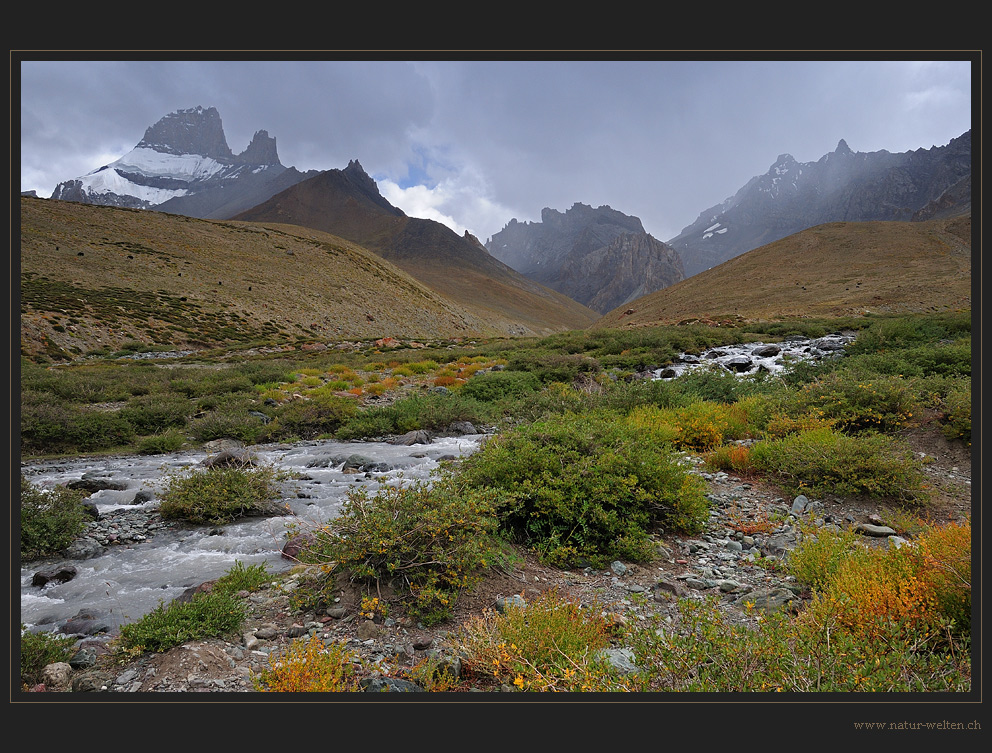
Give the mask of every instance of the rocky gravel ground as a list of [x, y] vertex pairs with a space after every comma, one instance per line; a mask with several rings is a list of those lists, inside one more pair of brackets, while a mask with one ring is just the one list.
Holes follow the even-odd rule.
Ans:
[[[647, 564], [613, 563], [609, 569], [559, 570], [542, 565], [532, 554], [520, 552], [521, 560], [510, 570], [491, 572], [475, 589], [459, 597], [452, 620], [428, 629], [400, 615], [372, 621], [359, 615], [360, 591], [341, 582], [336, 602], [322, 614], [293, 612], [289, 595], [301, 576], [297, 570], [246, 596], [251, 614], [238, 638], [194, 641], [163, 653], [142, 655], [123, 667], [110, 662], [105, 637], [84, 637], [72, 663], [49, 666], [44, 684], [33, 690], [126, 693], [159, 693], [182, 692], [244, 693], [257, 691], [254, 680], [294, 639], [318, 634], [325, 642], [342, 641], [363, 659], [366, 690], [417, 690], [394, 677], [432, 655], [449, 660], [448, 640], [468, 618], [511, 601], [529, 602], [551, 589], [570, 599], [603, 607], [620, 621], [643, 620], [653, 613], [663, 618], [675, 616], [678, 598], [716, 598], [728, 619], [753, 625], [761, 610], [798, 609], [809, 595], [784, 571], [760, 565], [783, 557], [799, 542], [803, 525], [853, 527], [875, 546], [899, 546], [909, 535], [898, 526], [908, 513], [900, 508], [877, 500], [793, 497], [771, 484], [720, 473], [706, 473], [699, 459], [686, 455], [685, 462], [706, 479], [712, 507], [706, 531], [695, 537], [659, 537], [656, 560]], [[935, 498], [916, 514], [937, 522], [966, 519], [971, 511], [971, 449], [949, 443], [932, 431], [921, 431], [906, 437], [924, 460], [936, 490]], [[90, 531], [92, 537], [115, 536], [123, 540], [153, 534], [161, 523], [152, 516], [130, 528], [116, 516], [102, 527], [116, 526], [116, 532]]]

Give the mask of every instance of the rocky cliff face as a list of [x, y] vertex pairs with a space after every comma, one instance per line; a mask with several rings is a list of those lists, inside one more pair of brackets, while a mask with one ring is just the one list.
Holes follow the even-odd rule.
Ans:
[[548, 208], [543, 209], [541, 223], [511, 221], [484, 245], [493, 256], [530, 278], [562, 293], [590, 308], [602, 313], [637, 297], [667, 287], [684, 278], [685, 274], [680, 258], [671, 248], [646, 233], [639, 218], [626, 215], [607, 206], [595, 208], [577, 202], [564, 213]]
[[863, 153], [852, 151], [843, 139], [835, 150], [813, 163], [799, 163], [789, 154], [781, 154], [766, 174], [753, 178], [732, 197], [705, 211], [677, 237], [667, 241], [681, 256], [689, 277], [758, 247], [819, 224], [838, 221], [908, 221], [924, 218], [921, 209], [939, 201], [943, 212], [950, 212], [954, 204], [962, 211], [970, 211], [971, 131], [943, 146], [902, 153], [879, 152]]
[[183, 155], [203, 155], [223, 162], [232, 161], [234, 156], [226, 141], [220, 116], [215, 107], [207, 108], [198, 107], [170, 113], [148, 128], [136, 148], [147, 148], [164, 154]]
[[669, 287], [685, 278], [681, 260], [673, 249], [646, 233], [623, 233], [615, 238], [607, 245], [584, 251], [575, 249], [561, 266], [561, 277], [559, 291], [599, 312], [606, 312], [642, 296]]
[[133, 150], [119, 159], [88, 174], [59, 184], [50, 198], [82, 203], [158, 210], [201, 218], [225, 219], [316, 173], [301, 173], [280, 163], [275, 140], [264, 130], [257, 131], [245, 152], [235, 155], [227, 144], [220, 115], [214, 107], [197, 107], [170, 113], [148, 128], [143, 137]]

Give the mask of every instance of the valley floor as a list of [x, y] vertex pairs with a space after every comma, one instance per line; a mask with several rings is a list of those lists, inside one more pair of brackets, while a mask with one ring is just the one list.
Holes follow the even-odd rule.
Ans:
[[[295, 638], [310, 632], [341, 641], [364, 658], [368, 675], [397, 673], [422, 661], [430, 651], [444, 651], [446, 642], [466, 622], [496, 608], [499, 600], [520, 594], [528, 603], [550, 589], [580, 603], [602, 605], [619, 621], [643, 620], [649, 615], [674, 616], [677, 598], [717, 598], [726, 620], [756, 627], [755, 615], [745, 608], [745, 602], [762, 593], [791, 588], [796, 597], [792, 609], [801, 608], [804, 595], [792, 579], [748, 562], [743, 556], [727, 554], [726, 542], [734, 540], [733, 523], [747, 517], [757, 519], [771, 510], [787, 514], [794, 499], [774, 485], [722, 474], [704, 474], [713, 505], [708, 530], [693, 539], [667, 536], [661, 541], [668, 555], [646, 564], [620, 566], [613, 570], [560, 570], [542, 565], [532, 553], [520, 552], [521, 559], [511, 571], [491, 571], [476, 588], [458, 598], [453, 619], [429, 630], [401, 617], [373, 623], [357, 615], [362, 593], [342, 583], [336, 616], [292, 613], [286, 591], [272, 585], [250, 596], [251, 613], [240, 641], [213, 639], [192, 642], [160, 654], [146, 654], [125, 666], [111, 666], [105, 656], [95, 667], [76, 673], [73, 689], [131, 694], [185, 692], [226, 693], [256, 692], [252, 679], [270, 666], [269, 654], [277, 655]], [[936, 429], [922, 428], [906, 434], [915, 452], [925, 458], [936, 496], [919, 515], [935, 522], [962, 521], [971, 515], [971, 450], [946, 440]], [[828, 498], [811, 514], [850, 525], [887, 519], [900, 511], [875, 500]], [[472, 690], [513, 692], [516, 688], [494, 685], [480, 677], [471, 686]], [[873, 541], [878, 546], [889, 545], [885, 537]]]

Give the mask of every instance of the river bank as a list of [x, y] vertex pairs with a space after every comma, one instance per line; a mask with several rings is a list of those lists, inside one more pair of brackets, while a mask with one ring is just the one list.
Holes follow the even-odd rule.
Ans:
[[[756, 558], [781, 556], [799, 541], [801, 524], [857, 527], [874, 546], [898, 546], [899, 532], [887, 525], [906, 513], [898, 507], [867, 498], [796, 499], [775, 485], [721, 473], [707, 473], [688, 455], [685, 460], [706, 480], [712, 510], [706, 532], [694, 538], [659, 536], [657, 560], [639, 565], [615, 563], [608, 570], [559, 570], [542, 565], [532, 553], [520, 552], [520, 561], [512, 570], [488, 572], [477, 587], [459, 597], [452, 620], [430, 629], [404, 618], [399, 610], [391, 610], [392, 617], [375, 622], [359, 616], [360, 590], [341, 581], [336, 604], [324, 614], [293, 612], [289, 597], [296, 576], [288, 570], [248, 599], [250, 615], [239, 636], [191, 642], [161, 654], [146, 654], [123, 666], [111, 664], [104, 637], [84, 637], [79, 641], [85, 657], [39, 691], [103, 692], [116, 694], [188, 692], [227, 694], [256, 692], [253, 680], [295, 639], [314, 634], [326, 642], [341, 641], [360, 656], [368, 690], [376, 690], [391, 682], [391, 689], [417, 690], [395, 678], [430, 656], [458, 665], [448, 641], [467, 621], [517, 596], [528, 602], [551, 590], [580, 603], [600, 605], [619, 621], [643, 621], [654, 615], [675, 620], [678, 599], [716, 599], [727, 619], [754, 626], [762, 610], [799, 609], [808, 595], [789, 576], [757, 565]], [[914, 450], [923, 457], [937, 493], [922, 513], [939, 522], [966, 519], [971, 513], [970, 451], [945, 440], [935, 428], [923, 426], [905, 435]], [[766, 534], [742, 534], [740, 522], [772, 519], [776, 524]], [[509, 692], [513, 689], [479, 682], [468, 689]]]

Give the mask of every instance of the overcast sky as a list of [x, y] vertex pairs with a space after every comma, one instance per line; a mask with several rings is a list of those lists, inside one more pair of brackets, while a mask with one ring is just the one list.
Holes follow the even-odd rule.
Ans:
[[900, 152], [943, 145], [972, 127], [972, 60], [955, 53], [920, 53], [920, 60], [790, 60], [780, 55], [738, 60], [588, 60], [533, 62], [518, 60], [301, 60], [125, 61], [20, 59], [20, 187], [48, 198], [58, 182], [81, 176], [128, 153], [140, 141], [146, 129], [170, 112], [200, 106], [218, 109], [230, 148], [241, 153], [259, 129], [275, 138], [281, 163], [302, 170], [342, 169], [357, 158], [387, 200], [411, 216], [438, 220], [460, 233], [467, 229], [484, 242], [511, 221], [540, 221], [544, 206], [563, 212], [577, 202], [614, 209], [640, 218], [647, 232], [663, 242], [671, 239], [705, 210], [723, 201], [786, 152], [801, 162], [815, 162], [844, 139], [852, 150]]

